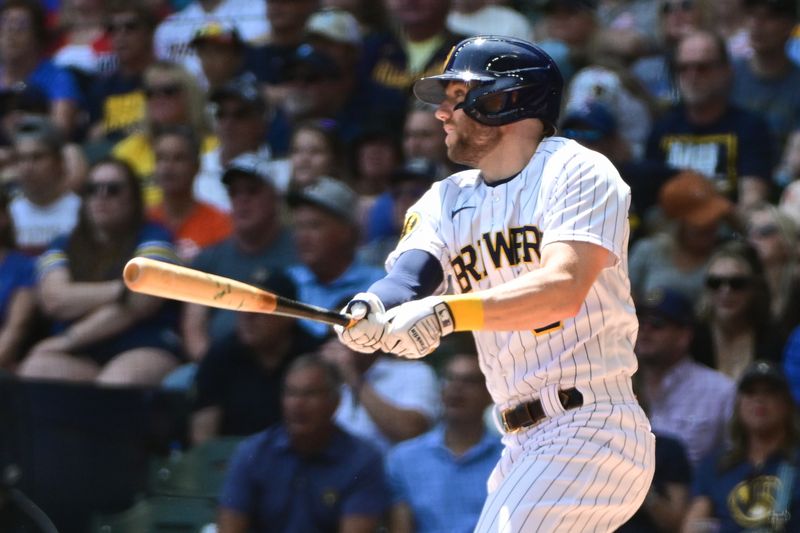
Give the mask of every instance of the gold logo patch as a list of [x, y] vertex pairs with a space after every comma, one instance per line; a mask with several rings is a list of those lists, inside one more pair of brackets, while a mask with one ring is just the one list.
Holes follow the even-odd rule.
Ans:
[[404, 238], [416, 229], [420, 220], [420, 213], [412, 212], [407, 214], [403, 226], [400, 237], [400, 240]]

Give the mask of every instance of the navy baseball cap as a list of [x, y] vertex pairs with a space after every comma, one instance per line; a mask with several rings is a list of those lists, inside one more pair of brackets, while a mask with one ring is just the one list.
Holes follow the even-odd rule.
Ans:
[[257, 79], [252, 73], [246, 72], [230, 80], [217, 89], [212, 92], [210, 96], [210, 101], [218, 105], [221, 100], [227, 98], [235, 98], [248, 105], [263, 111], [267, 109], [267, 103], [262, 93]]
[[415, 181], [426, 182], [431, 184], [437, 180], [437, 166], [431, 161], [424, 158], [413, 158], [400, 167], [396, 168], [392, 173], [390, 179], [392, 184], [410, 181]]
[[597, 102], [589, 102], [584, 105], [568, 110], [561, 126], [563, 136], [580, 141], [596, 141], [614, 134], [617, 130], [617, 121], [609, 109], [604, 104]]
[[738, 391], [747, 390], [756, 383], [765, 382], [776, 386], [787, 393], [790, 391], [790, 385], [781, 367], [775, 363], [765, 360], [754, 360], [743, 372], [740, 378], [738, 386]]
[[649, 290], [640, 301], [637, 301], [637, 314], [641, 316], [657, 316], [676, 324], [688, 326], [694, 323], [694, 313], [691, 301], [679, 291], [673, 288], [667, 287], [662, 287]]

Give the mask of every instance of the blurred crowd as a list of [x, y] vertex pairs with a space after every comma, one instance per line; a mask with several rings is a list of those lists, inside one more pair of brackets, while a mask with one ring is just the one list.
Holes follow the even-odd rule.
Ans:
[[[184, 392], [193, 404], [189, 446], [224, 436], [250, 436], [232, 460], [230, 475], [220, 493], [220, 531], [237, 533], [278, 519], [293, 531], [308, 531], [310, 520], [346, 531], [370, 531], [383, 522], [392, 531], [471, 531], [485, 495], [485, 480], [499, 455], [499, 440], [471, 340], [458, 337], [422, 363], [353, 353], [341, 346], [325, 325], [304, 320], [224, 311], [130, 293], [121, 280], [122, 267], [133, 256], [146, 256], [241, 280], [304, 302], [336, 310], [383, 275], [383, 262], [400, 237], [406, 211], [434, 182], [462, 169], [446, 157], [444, 133], [433, 108], [414, 99], [410, 88], [418, 78], [439, 72], [452, 46], [468, 35], [499, 34], [532, 40], [554, 57], [566, 82], [558, 134], [607, 155], [632, 189], [629, 270], [640, 323], [636, 383], [660, 443], [656, 479], [643, 508], [624, 531], [676, 531], [713, 520], [722, 532], [757, 526], [794, 507], [798, 516], [780, 531], [800, 530], [800, 491], [781, 468], [797, 466], [800, 435], [793, 420], [800, 399], [800, 6], [788, 0], [2, 0], [0, 15], [0, 373], [20, 380], [54, 380], [98, 386], [161, 387]], [[773, 499], [734, 498], [757, 485]], [[309, 486], [299, 490], [292, 480], [302, 471]], [[320, 465], [308, 459], [320, 454], [336, 459]], [[788, 485], [788, 504], [775, 487]], [[295, 489], [267, 491], [271, 483]]]

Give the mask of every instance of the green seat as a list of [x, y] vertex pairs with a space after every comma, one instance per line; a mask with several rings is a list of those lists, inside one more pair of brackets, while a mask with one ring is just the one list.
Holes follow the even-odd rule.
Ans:
[[215, 522], [216, 506], [214, 500], [208, 498], [157, 496], [141, 500], [128, 509], [120, 513], [96, 515], [92, 521], [92, 533], [201, 533], [206, 526]]
[[167, 496], [187, 496], [215, 498], [223, 483], [228, 461], [233, 452], [243, 438], [237, 437], [225, 437], [211, 440], [194, 447], [178, 456], [173, 455], [169, 457], [155, 460], [151, 465], [149, 488], [151, 494]]

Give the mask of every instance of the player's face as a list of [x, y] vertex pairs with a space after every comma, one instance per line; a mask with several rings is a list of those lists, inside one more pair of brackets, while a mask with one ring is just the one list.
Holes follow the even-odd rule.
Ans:
[[485, 126], [468, 117], [462, 109], [456, 109], [457, 105], [464, 101], [469, 87], [464, 82], [451, 82], [446, 89], [446, 97], [436, 110], [436, 117], [442, 122], [446, 135], [445, 140], [448, 156], [454, 162], [476, 168], [480, 168], [480, 162], [496, 148], [502, 136], [500, 128]]

